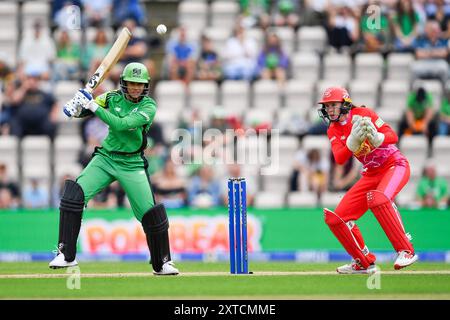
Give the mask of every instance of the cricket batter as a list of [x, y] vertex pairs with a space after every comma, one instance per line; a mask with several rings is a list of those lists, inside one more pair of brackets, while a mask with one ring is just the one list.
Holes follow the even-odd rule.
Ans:
[[410, 241], [411, 237], [405, 231], [401, 217], [393, 201], [395, 197], [405, 185], [409, 179], [410, 173], [409, 163], [394, 144], [398, 142], [398, 137], [391, 127], [387, 124], [372, 110], [368, 108], [354, 106], [346, 89], [339, 87], [332, 87], [325, 90], [320, 103], [319, 116], [329, 124], [327, 133], [330, 141], [335, 161], [339, 164], [344, 164], [350, 157], [355, 156], [363, 165], [362, 177], [346, 194], [340, 202], [334, 212], [326, 208], [324, 210], [325, 221], [329, 228], [353, 259], [351, 264], [347, 264], [337, 268], [337, 273], [350, 274], [375, 272], [375, 255], [371, 253], [365, 244], [359, 229], [355, 223], [367, 210], [371, 210], [387, 236], [398, 255], [393, 266], [396, 270], [406, 267], [414, 263], [418, 258]]
[[140, 63], [129, 63], [124, 69], [120, 78], [120, 90], [109, 91], [94, 99], [90, 94], [83, 89], [79, 90], [75, 97], [76, 104], [67, 104], [65, 109], [71, 116], [79, 118], [94, 114], [109, 126], [109, 133], [103, 142], [101, 147], [97, 147], [90, 162], [75, 181], [66, 180], [60, 204], [60, 216], [58, 250], [58, 254], [49, 264], [49, 268], [61, 268], [77, 265], [76, 256], [76, 245], [81, 225], [83, 209], [95, 195], [114, 181], [117, 180], [125, 190], [135, 216], [142, 224], [146, 237], [151, 256], [151, 264], [156, 275], [175, 275], [179, 273], [171, 260], [168, 231], [169, 225], [168, 219], [164, 206], [155, 202], [147, 172], [148, 164], [143, 154], [147, 145], [146, 134], [155, 116], [156, 110], [156, 102], [148, 96], [149, 83], [150, 79], [146, 67]]

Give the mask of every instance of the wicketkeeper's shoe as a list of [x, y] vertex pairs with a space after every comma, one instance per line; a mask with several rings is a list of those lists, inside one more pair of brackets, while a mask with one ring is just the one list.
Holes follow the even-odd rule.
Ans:
[[175, 275], [179, 274], [179, 270], [176, 268], [175, 267], [173, 262], [171, 261], [167, 261], [169, 262], [164, 263], [161, 270], [159, 272], [153, 271], [153, 274], [156, 275]]
[[49, 267], [53, 269], [62, 268], [64, 268], [76, 266], [78, 265], [77, 261], [75, 260], [71, 262], [66, 261], [65, 258], [64, 254], [61, 252], [59, 252], [55, 258], [49, 263]]
[[335, 270], [340, 274], [371, 274], [377, 272], [377, 268], [376, 268], [375, 264], [371, 264], [368, 268], [364, 268], [359, 262], [353, 259], [351, 263], [339, 267]]
[[394, 268], [396, 270], [398, 270], [408, 266], [412, 264], [418, 260], [418, 255], [410, 252], [411, 251], [400, 251], [396, 260], [395, 259]]

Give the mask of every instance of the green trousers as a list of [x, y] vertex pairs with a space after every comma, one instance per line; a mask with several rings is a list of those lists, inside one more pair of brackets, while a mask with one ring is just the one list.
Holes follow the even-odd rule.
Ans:
[[97, 194], [113, 182], [117, 180], [124, 190], [130, 202], [134, 215], [140, 222], [144, 214], [155, 205], [150, 183], [147, 173], [147, 162], [140, 154], [134, 155], [122, 155], [112, 154], [101, 148], [97, 148], [95, 155], [76, 180], [83, 190], [85, 198], [85, 204]]

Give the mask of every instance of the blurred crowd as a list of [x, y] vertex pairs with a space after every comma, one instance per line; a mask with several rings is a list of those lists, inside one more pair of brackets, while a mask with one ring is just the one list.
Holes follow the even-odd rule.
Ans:
[[[447, 85], [449, 70], [450, 1], [438, 0], [387, 0], [383, 1], [347, 0], [238, 0], [240, 10], [230, 38], [226, 40], [223, 50], [218, 50], [207, 34], [201, 34], [199, 41], [192, 41], [189, 25], [181, 25], [163, 41], [150, 30], [144, 1], [133, 0], [71, 1], [51, 1], [51, 16], [48, 21], [36, 20], [29, 29], [23, 31], [19, 43], [17, 65], [10, 65], [0, 56], [0, 82], [1, 86], [0, 135], [14, 135], [20, 139], [28, 135], [46, 135], [53, 141], [61, 124], [61, 108], [64, 101], [58, 101], [53, 89], [60, 81], [79, 81], [81, 87], [85, 78], [95, 70], [111, 46], [116, 31], [123, 26], [128, 27], [134, 35], [122, 57], [111, 73], [108, 81], [97, 89], [95, 95], [117, 87], [122, 67], [133, 60], [146, 64], [152, 79], [152, 93], [160, 80], [181, 80], [187, 88], [193, 80], [212, 80], [220, 84], [225, 80], [245, 80], [250, 83], [263, 79], [275, 80], [282, 89], [288, 80], [293, 78], [292, 53], [286, 49], [274, 27], [286, 27], [296, 32], [304, 26], [322, 26], [328, 36], [327, 52], [338, 52], [354, 56], [362, 52], [380, 52], [385, 57], [394, 52], [414, 54], [411, 83], [416, 79], [438, 79], [442, 84], [444, 92], [439, 108], [435, 108], [433, 95], [423, 87], [412, 87], [404, 106], [404, 113], [396, 130], [399, 135], [425, 135], [431, 144], [436, 135], [450, 136], [450, 89]], [[242, 166], [230, 163], [219, 170], [211, 165], [189, 165], [180, 169], [171, 156], [173, 142], [169, 142], [160, 123], [155, 123], [149, 132], [149, 147], [146, 152], [150, 165], [149, 169], [156, 198], [170, 208], [187, 206], [208, 207], [226, 204], [227, 199], [224, 178], [243, 176]], [[331, 154], [318, 148], [306, 151], [300, 148], [292, 160], [292, 169], [288, 182], [288, 191], [308, 191], [320, 195], [326, 191], [338, 192], [348, 190], [359, 176], [360, 167], [354, 160], [342, 166], [335, 164]], [[63, 180], [71, 176], [66, 174], [48, 190], [40, 185], [39, 179], [33, 180], [22, 189], [19, 182], [9, 180], [7, 167], [0, 163], [0, 208], [43, 208], [57, 205]], [[436, 175], [436, 171], [430, 161], [426, 167], [417, 189], [417, 200], [423, 207], [442, 207], [448, 203], [447, 181]], [[256, 123], [251, 127], [256, 130], [276, 128], [301, 140], [309, 134], [322, 135], [326, 133], [326, 125], [312, 118], [291, 119], [289, 125], [274, 120], [269, 123]], [[107, 133], [107, 126], [96, 118], [82, 119], [80, 134], [84, 144], [79, 156], [79, 163], [84, 166], [88, 163], [95, 146], [99, 145]], [[90, 207], [110, 208], [127, 206], [127, 200], [119, 184], [112, 184], [91, 202]], [[240, 130], [246, 128], [242, 118], [224, 114], [219, 106], [211, 105], [208, 128]], [[67, 27], [68, 8], [74, 4], [82, 9], [80, 39]], [[199, 115], [193, 111], [180, 117], [179, 127], [194, 132]], [[164, 50], [165, 54], [160, 68], [151, 54], [151, 48]], [[257, 182], [249, 180], [248, 194], [250, 206], [258, 189]], [[256, 28], [262, 31], [264, 36], [262, 46], [247, 31]], [[206, 147], [210, 142], [201, 140], [201, 147]]]

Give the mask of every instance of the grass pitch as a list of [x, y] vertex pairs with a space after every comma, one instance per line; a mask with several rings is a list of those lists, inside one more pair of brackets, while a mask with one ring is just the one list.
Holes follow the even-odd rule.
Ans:
[[[309, 264], [287, 262], [283, 263], [250, 263], [250, 270], [255, 273], [251, 275], [230, 275], [228, 263], [176, 263], [182, 275], [159, 277], [152, 275], [150, 265], [144, 262], [82, 262], [79, 266], [80, 275], [79, 282], [74, 277], [75, 273], [68, 273], [66, 269], [50, 270], [47, 263], [34, 262], [30, 263], [0, 263], [0, 299], [179, 299], [308, 299], [450, 299], [450, 264], [438, 263], [418, 263], [408, 268], [394, 272], [392, 264], [380, 264], [381, 273], [377, 274], [378, 278], [366, 275], [337, 275], [334, 270], [341, 263]], [[68, 289], [79, 284], [80, 289]]]

